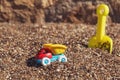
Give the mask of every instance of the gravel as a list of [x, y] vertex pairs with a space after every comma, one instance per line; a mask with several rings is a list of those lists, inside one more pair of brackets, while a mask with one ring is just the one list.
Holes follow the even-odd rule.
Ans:
[[[100, 49], [92, 49], [87, 47], [88, 41], [91, 36], [95, 34], [95, 31], [96, 25], [82, 24], [78, 24], [58, 23], [52, 23], [38, 24], [34, 24], [28, 23], [24, 24], [14, 23], [16, 24], [10, 23], [0, 23], [0, 80], [111, 80], [120, 78], [120, 28], [120, 24], [116, 24], [114, 23], [108, 24], [106, 28], [107, 28], [106, 33], [112, 38], [114, 43], [113, 47], [113, 51], [112, 54], [109, 53]], [[51, 65], [45, 67], [40, 65], [36, 65], [34, 61], [34, 57], [38, 52], [42, 46], [42, 45], [48, 43], [57, 43], [66, 45], [68, 48], [66, 51], [65, 55], [66, 55], [68, 59], [68, 63], [63, 63], [55, 62], [51, 63]]]

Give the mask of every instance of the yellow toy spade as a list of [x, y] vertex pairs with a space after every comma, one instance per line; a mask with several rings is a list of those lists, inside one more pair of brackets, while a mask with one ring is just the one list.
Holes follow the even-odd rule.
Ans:
[[102, 4], [98, 6], [97, 9], [97, 13], [98, 19], [97, 28], [96, 35], [91, 38], [88, 44], [88, 47], [95, 48], [100, 48], [106, 50], [107, 50], [111, 53], [112, 52], [113, 42], [111, 38], [105, 34], [106, 19], [109, 12], [109, 9], [107, 5], [103, 4]]

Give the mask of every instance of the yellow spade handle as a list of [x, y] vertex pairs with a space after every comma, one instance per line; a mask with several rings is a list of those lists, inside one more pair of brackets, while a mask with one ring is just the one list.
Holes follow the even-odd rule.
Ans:
[[109, 9], [107, 5], [103, 4], [102, 4], [98, 6], [97, 11], [98, 18], [97, 29], [96, 36], [98, 41], [102, 40], [102, 39], [105, 34], [105, 29], [106, 23], [106, 19], [109, 12]]

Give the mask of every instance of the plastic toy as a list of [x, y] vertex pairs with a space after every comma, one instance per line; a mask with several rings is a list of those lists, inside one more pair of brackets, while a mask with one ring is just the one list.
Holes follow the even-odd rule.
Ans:
[[109, 9], [107, 5], [103, 4], [102, 4], [98, 6], [97, 11], [98, 19], [97, 28], [96, 35], [91, 38], [89, 42], [88, 46], [92, 48], [100, 48], [106, 50], [107, 50], [111, 53], [112, 52], [113, 42], [111, 38], [105, 34], [105, 31], [106, 19], [109, 12]]
[[64, 55], [65, 51], [67, 48], [66, 46], [59, 44], [44, 44], [42, 50], [41, 48], [39, 52], [35, 57], [37, 65], [38, 64], [42, 64], [44, 66], [48, 65], [52, 62], [56, 61], [63, 62], [67, 62], [67, 57]]

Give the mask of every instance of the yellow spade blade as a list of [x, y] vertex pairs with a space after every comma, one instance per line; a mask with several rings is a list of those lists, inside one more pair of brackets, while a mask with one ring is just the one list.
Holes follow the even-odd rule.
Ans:
[[111, 38], [109, 36], [105, 35], [101, 41], [97, 41], [97, 40], [96, 36], [93, 36], [90, 40], [88, 46], [88, 47], [93, 48], [99, 48], [105, 50], [107, 50], [111, 53], [112, 52], [113, 42]]
[[109, 12], [109, 9], [107, 5], [103, 4], [102, 4], [98, 6], [97, 11], [98, 19], [97, 28], [96, 35], [91, 38], [88, 44], [88, 47], [95, 48], [100, 48], [106, 50], [108, 50], [111, 54], [112, 50], [113, 42], [111, 38], [105, 34], [106, 19], [107, 16]]

